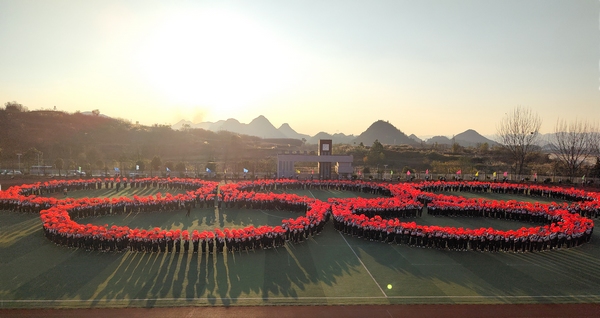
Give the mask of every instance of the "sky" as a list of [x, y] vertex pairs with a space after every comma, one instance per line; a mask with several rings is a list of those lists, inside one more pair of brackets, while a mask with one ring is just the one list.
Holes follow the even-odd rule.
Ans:
[[552, 132], [557, 120], [600, 122], [600, 1], [445, 1], [441, 0], [405, 1], [306, 0], [300, 1], [116, 1], [0, 0], [0, 102], [17, 101], [32, 110], [53, 109], [69, 112], [99, 110], [101, 114], [146, 125], [175, 123], [182, 119], [196, 123], [234, 118], [245, 124], [263, 114], [277, 127], [286, 122], [299, 133], [314, 135], [318, 132], [360, 134], [377, 120], [386, 120], [408, 135], [426, 136], [443, 135], [450, 136], [472, 128], [484, 135], [494, 135], [502, 118], [518, 106], [528, 108], [543, 118], [542, 133]]

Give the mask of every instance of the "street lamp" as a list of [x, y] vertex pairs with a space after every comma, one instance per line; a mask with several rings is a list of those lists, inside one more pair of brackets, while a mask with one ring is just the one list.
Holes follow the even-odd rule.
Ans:
[[43, 153], [37, 153], [38, 163], [38, 175], [41, 174], [41, 170], [42, 170], [41, 166], [40, 155], [41, 154], [43, 158]]
[[22, 154], [20, 153], [15, 154], [18, 156], [18, 168], [19, 172], [21, 170], [20, 165], [20, 158]]

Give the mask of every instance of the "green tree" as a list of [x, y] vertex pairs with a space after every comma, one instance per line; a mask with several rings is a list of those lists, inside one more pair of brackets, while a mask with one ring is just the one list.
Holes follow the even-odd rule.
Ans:
[[5, 110], [8, 112], [27, 112], [28, 110], [29, 109], [21, 104], [20, 104], [15, 101], [11, 101], [13, 102], [6, 102], [5, 105]]
[[58, 169], [59, 177], [61, 176], [61, 171], [63, 168], [64, 164], [64, 160], [61, 158], [56, 158], [54, 162], [55, 167]]
[[452, 145], [452, 152], [453, 154], [457, 154], [461, 152], [463, 148], [463, 147], [458, 144], [459, 143], [454, 142]]
[[183, 177], [186, 170], [186, 164], [183, 162], [178, 162], [175, 167], [175, 170], [179, 172], [179, 176], [182, 177]]
[[487, 155], [487, 154], [489, 150], [489, 145], [486, 141], [485, 143], [481, 143], [477, 145], [477, 152], [482, 155]]
[[28, 171], [30, 171], [30, 167], [33, 165], [37, 165], [40, 160], [40, 158], [42, 154], [42, 152], [33, 147], [31, 148], [30, 148], [23, 154], [22, 159]]
[[162, 165], [162, 161], [160, 157], [158, 156], [154, 156], [150, 164], [151, 170], [151, 176], [153, 176], [153, 170], [159, 170], [161, 165]]
[[377, 140], [375, 140], [373, 144], [369, 150], [366, 156], [366, 159], [364, 159], [365, 163], [371, 165], [375, 165], [382, 164], [385, 159], [384, 148], [382, 144]]
[[125, 173], [123, 172], [125, 166], [126, 168], [128, 161], [129, 163], [129, 159], [127, 155], [123, 153], [123, 154], [120, 155], [118, 160], [120, 164], [120, 165], [119, 169], [121, 170], [121, 174]]
[[97, 169], [102, 170], [102, 169], [106, 169], [106, 168], [105, 164], [103, 160], [97, 159], [99, 160], [96, 160], [95, 164]]

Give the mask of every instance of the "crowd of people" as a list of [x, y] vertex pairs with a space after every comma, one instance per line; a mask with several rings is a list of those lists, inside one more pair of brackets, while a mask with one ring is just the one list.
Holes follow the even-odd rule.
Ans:
[[[507, 251], [539, 251], [556, 248], [577, 246], [590, 240], [594, 225], [592, 218], [600, 215], [600, 194], [593, 192], [586, 192], [579, 189], [541, 186], [537, 186], [527, 190], [528, 185], [510, 184], [499, 184], [480, 182], [437, 182], [421, 183], [414, 186], [410, 184], [402, 184], [390, 185], [392, 193], [401, 195], [393, 198], [404, 198], [395, 203], [387, 199], [365, 199], [336, 200], [332, 207], [334, 225], [337, 230], [347, 234], [375, 241], [424, 247], [444, 248], [456, 250]], [[419, 225], [414, 222], [400, 222], [400, 218], [406, 217], [405, 213], [399, 213], [389, 208], [395, 204], [402, 212], [408, 207], [418, 207], [417, 202], [427, 207], [428, 214], [435, 216], [460, 217], [483, 217], [504, 219], [535, 223], [537, 226], [506, 231], [502, 231], [491, 228], [469, 229], [450, 227]], [[572, 203], [548, 204], [522, 202], [514, 200], [502, 201], [475, 199], [431, 193], [426, 191], [449, 191], [508, 193], [514, 195], [546, 196], [552, 198], [576, 201]], [[366, 206], [370, 213], [362, 213]], [[398, 216], [393, 219], [390, 214]]]
[[[126, 181], [122, 179], [107, 178], [82, 180], [58, 180], [12, 187], [0, 193], [0, 210], [39, 213], [46, 237], [57, 244], [90, 250], [108, 251], [217, 253], [255, 250], [282, 247], [286, 242], [299, 243], [320, 233], [329, 219], [333, 218], [334, 228], [340, 232], [374, 241], [442, 249], [492, 251], [534, 251], [577, 246], [590, 240], [594, 224], [590, 218], [600, 216], [600, 194], [578, 189], [518, 184], [475, 182], [445, 182], [401, 183], [394, 184], [344, 180], [334, 181], [315, 181], [287, 179], [246, 181], [219, 186], [216, 182], [174, 178], [144, 178]], [[211, 231], [164, 230], [157, 227], [150, 230], [116, 226], [77, 223], [77, 219], [112, 214], [158, 211], [178, 211], [185, 208], [212, 208], [216, 206], [222, 209], [286, 210], [300, 215], [295, 218], [284, 219], [279, 226], [248, 226], [236, 229], [215, 229]], [[421, 217], [425, 207], [430, 215], [438, 216], [498, 218], [535, 223], [535, 226], [505, 231], [489, 228], [469, 229], [418, 224], [414, 221], [406, 222], [400, 219]], [[140, 197], [60, 199], [40, 195], [64, 190], [81, 190], [112, 189], [115, 184], [132, 187], [149, 187], [184, 190], [186, 193]], [[550, 197], [575, 202], [549, 204], [464, 198], [433, 193], [443, 191], [457, 191], [487, 192]], [[375, 194], [378, 198], [362, 198], [330, 199], [326, 202], [293, 194], [271, 192], [298, 189], [313, 189], [318, 188], [352, 191]]]

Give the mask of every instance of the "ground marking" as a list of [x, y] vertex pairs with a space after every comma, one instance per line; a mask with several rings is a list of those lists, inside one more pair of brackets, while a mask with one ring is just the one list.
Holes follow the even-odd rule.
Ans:
[[283, 217], [267, 213], [262, 210], [260, 210], [263, 214], [274, 217], [283, 219], [287, 217]]
[[233, 298], [220, 298], [216, 297], [198, 298], [152, 298], [130, 299], [90, 299], [86, 300], [82, 299], [60, 299], [52, 300], [48, 299], [30, 300], [25, 300], [21, 299], [15, 300], [0, 300], [0, 303], [25, 303], [74, 302], [84, 303], [87, 302], [122, 302], [145, 301], [177, 301], [222, 300], [308, 300], [331, 299], [503, 299], [525, 299], [529, 298], [536, 299], [550, 299], [573, 298], [596, 299], [600, 298], [600, 295], [591, 295], [586, 295], [498, 295], [463, 295], [415, 296], [334, 296], [310, 297], [255, 297]]
[[365, 265], [351, 246], [347, 241], [343, 234], [339, 232], [338, 232], [342, 237], [348, 246], [354, 254], [365, 269], [369, 275], [373, 280], [383, 294], [386, 298], [388, 297], [387, 295], [378, 283]]

